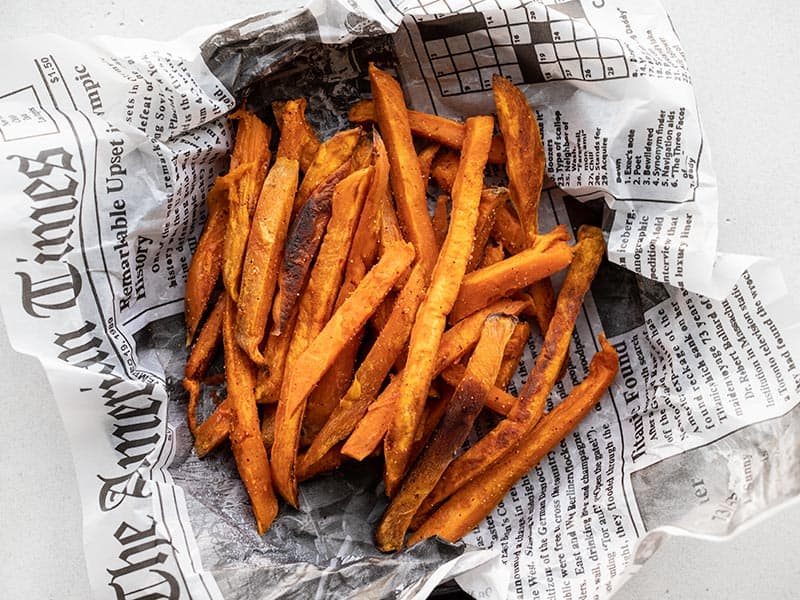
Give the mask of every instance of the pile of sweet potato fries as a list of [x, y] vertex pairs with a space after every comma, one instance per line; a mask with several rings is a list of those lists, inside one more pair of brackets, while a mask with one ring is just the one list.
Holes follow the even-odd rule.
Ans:
[[[296, 508], [299, 482], [338, 467], [343, 461], [383, 455], [385, 490], [391, 501], [377, 528], [376, 543], [388, 552], [436, 535], [454, 542], [478, 524], [520, 479], [590, 411], [617, 374], [617, 355], [602, 335], [587, 378], [546, 415], [546, 398], [563, 372], [575, 321], [606, 248], [599, 228], [581, 227], [574, 246], [564, 225], [543, 233], [538, 228], [538, 205], [544, 173], [544, 155], [537, 121], [523, 93], [499, 75], [492, 82], [500, 135], [494, 135], [494, 116], [474, 116], [462, 123], [408, 110], [399, 83], [373, 65], [369, 70], [373, 99], [356, 104], [349, 115], [355, 126], [322, 143], [305, 117], [305, 99], [273, 104], [279, 136], [273, 161], [269, 126], [244, 109], [231, 116], [238, 122], [229, 172], [217, 180], [208, 196], [208, 217], [187, 277], [185, 312], [189, 355], [183, 383], [189, 394], [188, 420], [200, 458], [228, 440], [252, 504], [258, 531], [263, 535], [278, 512], [277, 493]], [[197, 424], [197, 404], [212, 358], [222, 345], [227, 395], [203, 423]], [[529, 321], [543, 333], [542, 348], [518, 397], [505, 392], [531, 332]], [[459, 455], [477, 417], [485, 409], [500, 415], [496, 427]], [[487, 187], [483, 178], [487, 162], [505, 165], [509, 187]], [[556, 297], [549, 276], [566, 269], [565, 281]], [[440, 190], [433, 215], [428, 211], [428, 188]]]

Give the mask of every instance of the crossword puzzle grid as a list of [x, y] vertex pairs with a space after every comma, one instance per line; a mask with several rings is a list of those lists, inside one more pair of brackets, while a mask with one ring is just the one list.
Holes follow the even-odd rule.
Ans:
[[[515, 83], [540, 83], [558, 80], [576, 80], [595, 81], [628, 77], [629, 71], [622, 47], [618, 40], [599, 36], [587, 20], [579, 1], [571, 0], [552, 7], [537, 5], [517, 9], [439, 17], [432, 15], [416, 17], [417, 27], [434, 70], [441, 94], [449, 96], [491, 89], [491, 78], [494, 73], [500, 73]], [[433, 3], [425, 7], [429, 11], [435, 7]], [[442, 4], [442, 0], [436, 0], [435, 4]]]

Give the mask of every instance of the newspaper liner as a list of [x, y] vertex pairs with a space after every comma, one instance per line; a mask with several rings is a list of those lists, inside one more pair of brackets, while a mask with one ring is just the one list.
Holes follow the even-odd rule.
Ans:
[[[607, 597], [672, 533], [720, 537], [800, 494], [800, 378], [792, 354], [798, 346], [796, 319], [774, 263], [745, 257], [716, 255], [716, 192], [682, 49], [663, 9], [657, 3], [573, 2], [518, 7], [487, 0], [478, 4], [360, 2], [349, 6], [323, 1], [267, 13], [238, 24], [196, 31], [172, 43], [104, 38], [82, 45], [51, 36], [7, 44], [6, 54], [20, 58], [5, 67], [0, 88], [1, 190], [7, 211], [2, 227], [6, 281], [0, 300], [12, 345], [42, 361], [70, 438], [81, 492], [85, 547], [91, 586], [97, 598], [426, 597], [439, 582], [453, 578], [474, 597]], [[550, 397], [556, 403], [584, 376], [601, 328], [621, 354], [621, 374], [593, 413], [513, 489], [491, 515], [456, 547], [431, 540], [397, 555], [380, 555], [372, 545], [372, 530], [384, 507], [377, 468], [356, 466], [301, 486], [301, 511], [284, 510], [268, 534], [259, 540], [231, 460], [223, 452], [198, 462], [184, 421], [185, 397], [180, 393], [183, 279], [203, 220], [205, 192], [224, 167], [231, 136], [224, 115], [239, 97], [265, 112], [271, 99], [310, 95], [311, 118], [325, 135], [342, 126], [348, 104], [368, 90], [363, 72], [369, 59], [399, 71], [413, 107], [459, 117], [492, 109], [485, 75], [498, 70], [522, 85], [537, 111], [545, 142], [549, 185], [542, 197], [542, 225], [601, 223], [608, 235], [610, 263], [604, 263], [576, 327], [567, 375]], [[540, 340], [534, 335], [521, 370], [533, 360]], [[427, 14], [461, 12], [439, 19]]]

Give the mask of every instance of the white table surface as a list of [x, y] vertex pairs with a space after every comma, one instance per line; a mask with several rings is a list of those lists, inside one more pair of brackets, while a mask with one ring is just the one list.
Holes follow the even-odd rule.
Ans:
[[[800, 237], [797, 220], [800, 210], [792, 181], [800, 172], [800, 117], [800, 72], [795, 41], [800, 30], [800, 6], [791, 0], [773, 0], [769, 2], [664, 0], [686, 49], [695, 82], [699, 105], [719, 182], [720, 202], [720, 250], [778, 257], [791, 292], [800, 293]], [[0, 322], [0, 359], [3, 387], [0, 404], [0, 600], [86, 600], [90, 597], [83, 557], [77, 485], [64, 430], [38, 362], [11, 350], [4, 325]], [[660, 598], [679, 599], [794, 599], [800, 597], [800, 503], [796, 503], [721, 543], [673, 537], [614, 597], [619, 600]], [[193, 26], [220, 22], [258, 12], [266, 4], [254, 1], [172, 3], [152, 0], [94, 3], [36, 0], [17, 2], [0, 0], [0, 36], [7, 40], [47, 31], [80, 40], [102, 33], [121, 36], [169, 39]]]

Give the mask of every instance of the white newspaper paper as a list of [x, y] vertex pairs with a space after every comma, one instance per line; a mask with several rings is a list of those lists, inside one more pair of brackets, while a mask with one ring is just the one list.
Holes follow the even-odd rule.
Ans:
[[[272, 4], [266, 14], [169, 43], [99, 38], [87, 45], [47, 36], [6, 45], [0, 81], [0, 194], [5, 210], [0, 226], [0, 305], [13, 347], [42, 361], [69, 435], [80, 486], [89, 577], [96, 599], [427, 597], [441, 581], [454, 580], [475, 598], [608, 598], [670, 533], [718, 537], [800, 495], [800, 383], [798, 321], [772, 262], [716, 254], [716, 190], [683, 52], [664, 9], [655, 1], [591, 0], [523, 4], [492, 0], [311, 2]], [[267, 118], [271, 101], [306, 95], [313, 123], [324, 136], [345, 125], [347, 106], [370, 91], [365, 74], [369, 60], [395, 71], [402, 80], [412, 107], [458, 118], [492, 110], [490, 75], [499, 72], [521, 86], [535, 107], [545, 145], [548, 182], [541, 201], [541, 226], [602, 224], [610, 250], [576, 326], [566, 376], [550, 396], [552, 406], [585, 376], [602, 330], [620, 353], [621, 373], [595, 411], [513, 488], [491, 515], [455, 547], [432, 540], [395, 555], [381, 555], [372, 544], [373, 529], [385, 506], [376, 465], [356, 466], [302, 485], [300, 511], [285, 507], [266, 536], [259, 539], [231, 458], [222, 453], [198, 461], [185, 422], [186, 398], [181, 389], [183, 284], [205, 215], [205, 196], [215, 177], [225, 169], [231, 134], [225, 116], [242, 98]], [[519, 389], [541, 341], [534, 335], [511, 391]]]

